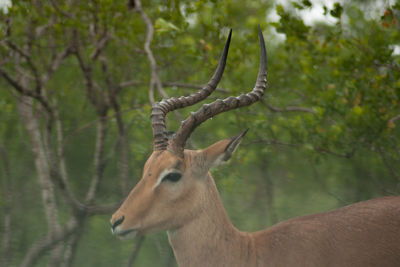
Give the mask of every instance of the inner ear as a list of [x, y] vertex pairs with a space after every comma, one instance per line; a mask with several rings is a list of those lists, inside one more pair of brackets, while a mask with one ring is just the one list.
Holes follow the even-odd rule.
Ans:
[[247, 132], [248, 128], [247, 130], [240, 134], [231, 138], [223, 140], [217, 142], [205, 149], [201, 151], [202, 156], [203, 160], [203, 167], [207, 169], [207, 171], [212, 167], [220, 164], [229, 160], [240, 143]]
[[239, 135], [235, 136], [230, 139], [231, 140], [228, 144], [225, 149], [225, 153], [223, 155], [222, 161], [226, 161], [230, 159], [232, 155], [241, 142], [244, 136], [245, 136], [249, 129], [247, 129]]

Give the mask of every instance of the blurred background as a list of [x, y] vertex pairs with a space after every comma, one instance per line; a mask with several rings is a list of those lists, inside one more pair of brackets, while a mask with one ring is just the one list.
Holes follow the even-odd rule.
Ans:
[[[289, 0], [169, 1], [53, 0], [1, 0], [0, 8], [0, 266], [177, 266], [165, 232], [122, 242], [110, 234], [109, 218], [140, 178], [143, 164], [152, 151], [152, 135], [149, 116], [152, 103], [168, 96], [188, 95], [207, 82], [215, 69], [229, 30], [233, 27], [233, 36], [226, 70], [218, 89], [206, 102], [250, 91], [255, 83], [259, 60], [257, 25], [261, 25], [266, 40], [268, 53], [268, 87], [263, 100], [249, 107], [224, 113], [204, 123], [192, 134], [191, 148], [201, 148], [250, 128], [245, 140], [229, 163], [212, 171], [230, 218], [239, 230], [255, 231], [292, 217], [336, 208], [375, 197], [400, 194], [400, 0], [339, 1]], [[199, 105], [168, 115], [169, 130], [177, 130], [180, 121], [200, 106]]]

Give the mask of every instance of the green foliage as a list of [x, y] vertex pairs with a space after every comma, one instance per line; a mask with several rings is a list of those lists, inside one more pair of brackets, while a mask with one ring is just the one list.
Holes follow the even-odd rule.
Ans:
[[294, 38], [305, 39], [310, 28], [306, 26], [301, 18], [297, 17], [293, 15], [289, 12], [285, 11], [282, 5], [277, 5], [276, 10], [278, 14], [280, 17], [280, 21], [279, 23], [275, 23], [276, 29], [279, 33], [284, 33], [290, 40], [290, 38]]
[[340, 18], [343, 12], [343, 7], [339, 4], [341, 3], [336, 2], [334, 5], [333, 9], [330, 11], [330, 15], [331, 15], [336, 18]]

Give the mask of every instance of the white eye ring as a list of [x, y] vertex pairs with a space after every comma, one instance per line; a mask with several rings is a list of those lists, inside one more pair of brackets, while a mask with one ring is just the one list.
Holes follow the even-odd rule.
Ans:
[[162, 171], [159, 176], [156, 183], [153, 187], [153, 189], [157, 187], [163, 180], [166, 176], [172, 173], [177, 173], [181, 174], [181, 172], [175, 169], [167, 169], [163, 171]]

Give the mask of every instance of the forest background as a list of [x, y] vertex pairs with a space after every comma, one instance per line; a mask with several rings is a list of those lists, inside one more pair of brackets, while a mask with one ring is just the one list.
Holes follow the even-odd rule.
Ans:
[[[210, 78], [216, 66], [229, 30], [233, 27], [233, 37], [225, 73], [220, 85], [207, 102], [250, 91], [255, 81], [259, 59], [257, 24], [261, 25], [266, 40], [268, 53], [268, 87], [263, 100], [249, 107], [235, 110], [219, 115], [205, 123], [194, 132], [190, 142], [192, 147], [201, 148], [250, 128], [245, 140], [229, 163], [212, 171], [230, 218], [240, 230], [255, 231], [292, 217], [331, 209], [374, 197], [400, 194], [400, 1], [276, 1], [266, 0], [192, 1], [174, 0], [164, 1], [58, 0], [19, 0], [2, 6], [0, 19], [0, 266], [176, 266], [165, 232], [122, 242], [110, 234], [109, 220], [111, 215], [141, 176], [142, 166], [152, 150], [152, 136], [149, 116], [152, 103], [168, 96], [186, 95], [194, 92]], [[169, 130], [176, 130], [181, 120], [199, 105], [168, 115]], [[310, 22], [306, 14], [312, 10], [323, 19]]]

